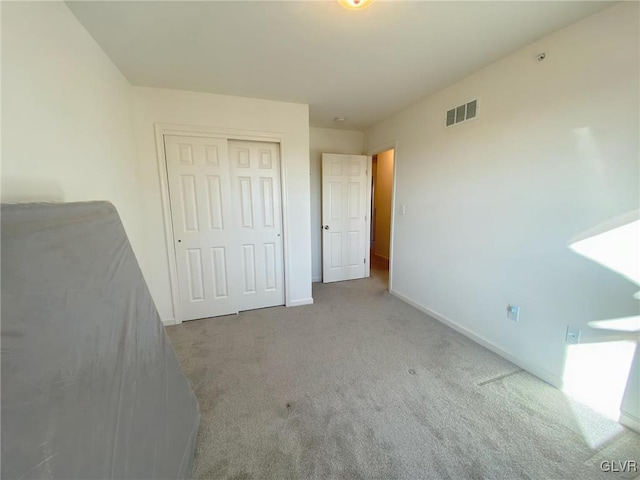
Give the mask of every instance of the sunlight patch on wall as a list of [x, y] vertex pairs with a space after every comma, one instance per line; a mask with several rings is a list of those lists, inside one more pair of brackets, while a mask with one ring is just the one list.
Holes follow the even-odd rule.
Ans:
[[602, 320], [591, 321], [587, 323], [591, 328], [598, 329], [615, 331], [626, 332], [640, 332], [640, 316], [634, 316], [630, 317], [625, 317], [616, 319]]
[[[636, 346], [635, 341], [615, 341], [617, 342], [589, 343], [567, 346], [565, 368], [563, 378], [563, 391], [570, 398], [575, 419], [579, 424], [585, 439], [591, 448], [597, 448], [622, 431], [622, 427], [616, 423], [620, 415], [620, 410]], [[602, 415], [602, 421], [594, 423], [592, 415], [582, 415], [587, 410], [592, 410]]]
[[[638, 213], [634, 212], [621, 218], [617, 221], [623, 224], [598, 232], [597, 230], [590, 235], [586, 233], [584, 238], [574, 242], [568, 247], [575, 252], [600, 264], [621, 275], [637, 284], [640, 284], [640, 231], [640, 219], [637, 219]], [[608, 227], [603, 226], [598, 230], [603, 230]], [[627, 221], [633, 216], [635, 220]]]
[[620, 414], [620, 408], [636, 346], [636, 342], [630, 341], [618, 341], [614, 342], [580, 344], [567, 346], [565, 369], [563, 379], [563, 391], [573, 399], [581, 402], [609, 418], [617, 420]]

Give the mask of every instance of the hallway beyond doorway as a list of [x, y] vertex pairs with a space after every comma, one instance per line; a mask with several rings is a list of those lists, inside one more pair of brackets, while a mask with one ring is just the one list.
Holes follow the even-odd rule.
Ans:
[[387, 291], [389, 290], [389, 260], [375, 254], [373, 247], [372, 246], [370, 256], [370, 275], [379, 279], [383, 282], [385, 286]]

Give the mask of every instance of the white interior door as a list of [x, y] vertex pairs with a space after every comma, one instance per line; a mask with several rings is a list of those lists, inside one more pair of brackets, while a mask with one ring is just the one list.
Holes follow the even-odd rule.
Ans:
[[227, 140], [218, 138], [175, 136], [164, 136], [177, 270], [181, 320], [185, 320], [237, 313], [237, 285], [235, 263], [235, 245]]
[[367, 242], [368, 222], [367, 218], [368, 202], [368, 181], [367, 170], [369, 157], [361, 155], [322, 154], [322, 177], [323, 279], [324, 283], [360, 278], [366, 277], [368, 271], [367, 264], [368, 253]]
[[175, 136], [164, 136], [178, 283], [179, 312], [181, 321], [236, 313], [240, 311], [284, 304], [284, 287], [279, 145], [270, 143], [232, 141], [222, 138]]
[[279, 144], [229, 140], [229, 148], [231, 179], [232, 201], [234, 207], [235, 241], [239, 256], [239, 285], [238, 300], [239, 310], [247, 310], [284, 304], [283, 258]]

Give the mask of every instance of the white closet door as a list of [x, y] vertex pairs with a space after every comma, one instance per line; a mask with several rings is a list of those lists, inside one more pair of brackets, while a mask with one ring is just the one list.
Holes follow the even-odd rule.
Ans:
[[367, 250], [366, 239], [368, 225], [367, 214], [369, 207], [367, 203], [367, 190], [369, 186], [367, 180], [367, 171], [368, 157], [360, 155], [322, 154], [322, 170], [323, 278], [324, 283], [361, 278], [367, 274], [366, 263]]
[[234, 267], [236, 250], [227, 140], [219, 138], [176, 136], [164, 136], [177, 269], [181, 320], [190, 320], [234, 313], [238, 312], [237, 298], [239, 293], [237, 271]]
[[279, 144], [229, 140], [232, 201], [234, 209], [235, 234], [234, 239], [240, 260], [239, 289], [237, 306], [241, 310], [248, 310], [284, 304], [282, 228]]

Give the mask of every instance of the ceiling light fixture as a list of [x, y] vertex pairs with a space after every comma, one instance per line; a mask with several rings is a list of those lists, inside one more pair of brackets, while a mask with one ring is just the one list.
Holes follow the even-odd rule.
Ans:
[[340, 5], [347, 9], [352, 10], [360, 10], [365, 8], [372, 4], [374, 0], [337, 0]]
[[336, 122], [344, 122], [346, 121], [346, 117], [340, 116], [339, 117], [335, 117], [334, 120]]

